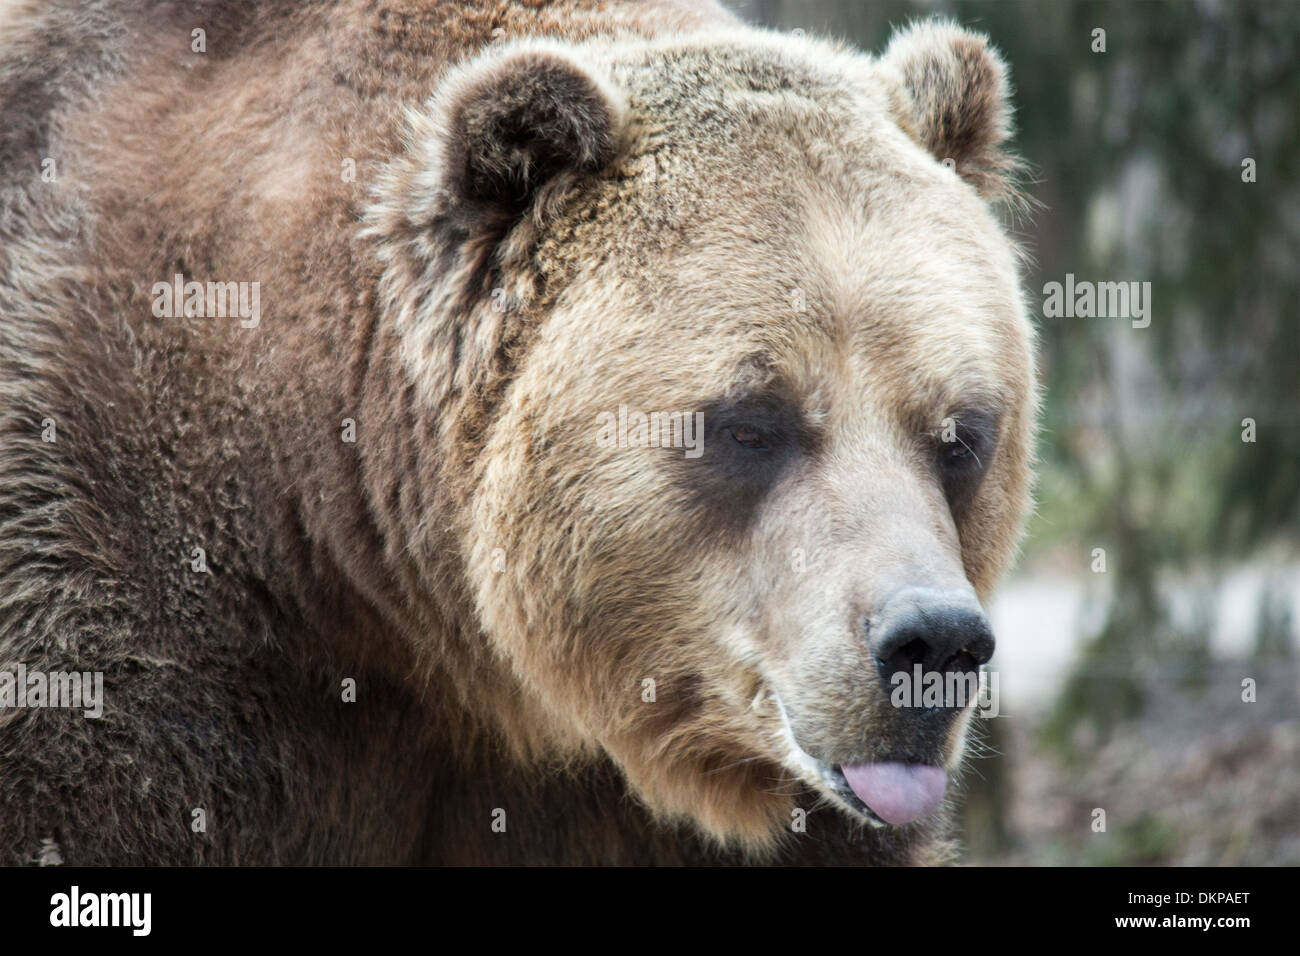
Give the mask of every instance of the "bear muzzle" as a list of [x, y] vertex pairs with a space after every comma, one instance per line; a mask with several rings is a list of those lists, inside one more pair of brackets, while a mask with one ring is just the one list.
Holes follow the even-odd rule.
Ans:
[[947, 766], [956, 755], [951, 752], [957, 719], [979, 699], [979, 668], [991, 659], [995, 641], [984, 611], [970, 589], [906, 586], [891, 593], [861, 625], [884, 699], [874, 707], [878, 715], [889, 714], [874, 740], [846, 748], [819, 748], [821, 774], [843, 802], [879, 825], [906, 825], [935, 813], [941, 807], [947, 788]]
[[[973, 593], [967, 590], [908, 587], [895, 591], [866, 623], [867, 637], [881, 683], [890, 694], [907, 681], [935, 677], [948, 686], [958, 686], [955, 677], [977, 676], [979, 668], [991, 659], [996, 644], [988, 621]], [[963, 708], [970, 700], [952, 701], [946, 693], [943, 707]], [[919, 702], [924, 695], [913, 694], [908, 697]]]

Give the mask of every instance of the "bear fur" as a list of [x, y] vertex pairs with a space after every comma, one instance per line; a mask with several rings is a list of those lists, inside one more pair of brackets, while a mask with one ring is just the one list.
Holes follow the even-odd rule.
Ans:
[[[0, 668], [103, 673], [103, 716], [56, 708], [0, 708], [0, 861], [83, 864], [446, 863], [937, 863], [954, 857], [944, 813], [898, 828], [865, 821], [826, 787], [820, 767], [834, 755], [886, 756], [894, 725], [847, 621], [901, 582], [925, 579], [988, 593], [1013, 556], [1028, 506], [1036, 395], [1032, 332], [1020, 297], [1017, 251], [997, 213], [1015, 195], [1007, 70], [983, 37], [939, 21], [900, 30], [879, 59], [830, 42], [748, 27], [713, 3], [342, 0], [331, 2], [4, 0], [0, 23]], [[597, 442], [597, 419], [620, 408], [704, 413], [704, 454]], [[257, 282], [258, 319], [159, 313], [159, 282]], [[950, 416], [985, 422], [979, 475], [950, 484], [935, 475], [929, 441]], [[957, 771], [968, 720], [907, 753]], [[774, 454], [750, 458], [736, 409], [781, 437]]]

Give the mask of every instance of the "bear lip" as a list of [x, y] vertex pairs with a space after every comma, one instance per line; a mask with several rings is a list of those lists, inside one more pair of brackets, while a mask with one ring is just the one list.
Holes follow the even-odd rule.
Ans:
[[[805, 781], [827, 796], [841, 809], [857, 815], [877, 829], [907, 823], [933, 812], [942, 801], [947, 781], [947, 771], [942, 767], [916, 760], [834, 763], [812, 756], [798, 743], [791, 725], [789, 715], [779, 694], [774, 689], [769, 691], [774, 702], [794, 758], [792, 769]], [[917, 777], [922, 799], [917, 800], [917, 806], [926, 811], [912, 816], [905, 802], [890, 801], [884, 786], [893, 771], [871, 770], [883, 767], [906, 768], [902, 776]], [[877, 794], [870, 785], [862, 787], [876, 804], [890, 803], [879, 807], [893, 819], [884, 816], [856, 791], [845, 771], [850, 771], [861, 787], [865, 778], [881, 775], [881, 787]]]

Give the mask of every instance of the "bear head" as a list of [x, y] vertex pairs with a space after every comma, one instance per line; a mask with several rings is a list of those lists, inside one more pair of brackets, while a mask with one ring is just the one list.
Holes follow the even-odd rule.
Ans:
[[970, 700], [899, 704], [894, 692], [916, 675], [972, 675], [993, 649], [981, 604], [1013, 556], [1029, 503], [1036, 392], [1033, 333], [1019, 289], [1017, 249], [997, 213], [1014, 196], [1007, 69], [982, 36], [936, 21], [899, 32], [879, 59], [830, 43], [739, 26], [654, 38], [624, 35], [573, 43], [535, 39], [499, 45], [451, 70], [431, 102], [411, 112], [407, 149], [390, 163], [368, 219], [383, 264], [382, 303], [397, 328], [404, 367], [444, 446], [442, 481], [460, 489], [452, 528], [432, 550], [454, 554], [489, 666], [500, 667], [539, 714], [527, 752], [574, 761], [611, 758], [636, 794], [662, 820], [688, 821], [721, 842], [762, 852], [787, 831], [797, 796], [810, 793], [866, 827], [930, 827], [970, 725]]

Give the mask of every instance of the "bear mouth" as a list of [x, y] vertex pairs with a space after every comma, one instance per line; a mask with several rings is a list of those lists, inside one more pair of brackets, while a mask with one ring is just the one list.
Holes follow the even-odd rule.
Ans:
[[842, 769], [838, 766], [825, 765], [824, 778], [833, 790], [836, 798], [859, 816], [863, 817], [873, 825], [879, 827], [885, 827], [890, 825], [873, 811], [850, 787]]
[[856, 818], [879, 828], [908, 825], [933, 815], [941, 806], [946, 792], [947, 774], [942, 767], [916, 762], [888, 761], [854, 764], [827, 764], [801, 751], [803, 770], [814, 770], [816, 788], [833, 803]]
[[891, 825], [906, 825], [933, 815], [942, 806], [947, 786], [947, 772], [941, 767], [919, 762], [876, 761], [868, 763], [839, 765], [835, 770], [857, 802], [873, 817]]
[[803, 780], [813, 786], [832, 803], [856, 818], [878, 828], [907, 825], [933, 815], [941, 806], [946, 793], [947, 773], [943, 767], [920, 761], [901, 759], [885, 759], [859, 763], [829, 763], [812, 756], [798, 744], [779, 696], [773, 693], [782, 720], [784, 735], [792, 751], [794, 769]]

